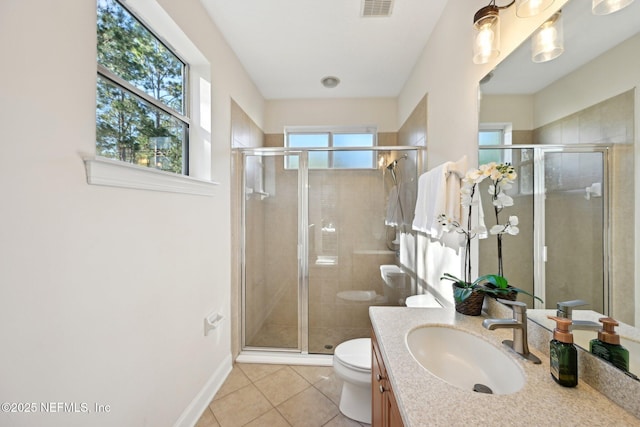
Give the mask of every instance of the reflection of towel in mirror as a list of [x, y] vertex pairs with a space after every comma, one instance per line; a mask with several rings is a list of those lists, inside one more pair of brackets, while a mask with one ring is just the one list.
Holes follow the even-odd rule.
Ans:
[[403, 220], [401, 217], [401, 210], [399, 204], [399, 199], [398, 186], [393, 186], [389, 192], [387, 206], [385, 221], [385, 225], [390, 226], [398, 226], [402, 224]]

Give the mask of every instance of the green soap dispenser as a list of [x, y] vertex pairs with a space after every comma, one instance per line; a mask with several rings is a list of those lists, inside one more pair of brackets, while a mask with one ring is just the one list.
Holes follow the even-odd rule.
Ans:
[[595, 355], [611, 363], [623, 371], [628, 372], [629, 366], [629, 353], [627, 349], [620, 344], [620, 337], [615, 331], [615, 327], [619, 325], [617, 321], [609, 317], [603, 317], [598, 320], [603, 324], [602, 329], [598, 331], [598, 338], [590, 341], [590, 352]]
[[561, 385], [567, 387], [575, 387], [578, 383], [578, 372], [577, 351], [573, 341], [573, 335], [569, 329], [572, 322], [570, 319], [548, 316], [548, 318], [556, 321], [556, 327], [553, 333], [553, 338], [550, 342], [550, 369], [551, 375], [556, 382]]

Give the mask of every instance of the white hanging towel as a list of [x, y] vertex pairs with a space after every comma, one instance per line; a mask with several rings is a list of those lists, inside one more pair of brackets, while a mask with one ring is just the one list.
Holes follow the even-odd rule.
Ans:
[[445, 196], [446, 186], [446, 164], [442, 164], [428, 171], [420, 176], [418, 180], [418, 190], [412, 226], [414, 230], [421, 231], [434, 238], [439, 238], [442, 234], [442, 227], [438, 224], [437, 219], [438, 215], [445, 212], [446, 204]]
[[418, 191], [414, 219], [412, 229], [424, 232], [433, 239], [441, 240], [447, 246], [457, 249], [463, 244], [458, 233], [445, 233], [437, 219], [440, 214], [446, 214], [460, 223], [464, 213], [460, 203], [461, 199], [460, 195], [461, 181], [467, 168], [467, 159], [465, 155], [456, 162], [447, 162], [421, 175], [418, 181]]

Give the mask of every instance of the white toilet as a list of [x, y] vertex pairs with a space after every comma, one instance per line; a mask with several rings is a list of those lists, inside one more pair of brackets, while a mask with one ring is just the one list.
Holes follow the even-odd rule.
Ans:
[[372, 351], [370, 338], [359, 338], [346, 341], [340, 344], [334, 349], [333, 366], [336, 376], [344, 381], [339, 406], [341, 412], [347, 417], [357, 421], [369, 424], [371, 423], [371, 365]]

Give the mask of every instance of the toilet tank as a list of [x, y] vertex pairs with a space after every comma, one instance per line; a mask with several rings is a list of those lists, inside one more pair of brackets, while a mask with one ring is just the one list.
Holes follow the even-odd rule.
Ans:
[[403, 271], [398, 265], [380, 265], [381, 276], [384, 283], [383, 291], [387, 303], [395, 305], [404, 305], [404, 300], [410, 293], [410, 284], [411, 284], [409, 275]]

